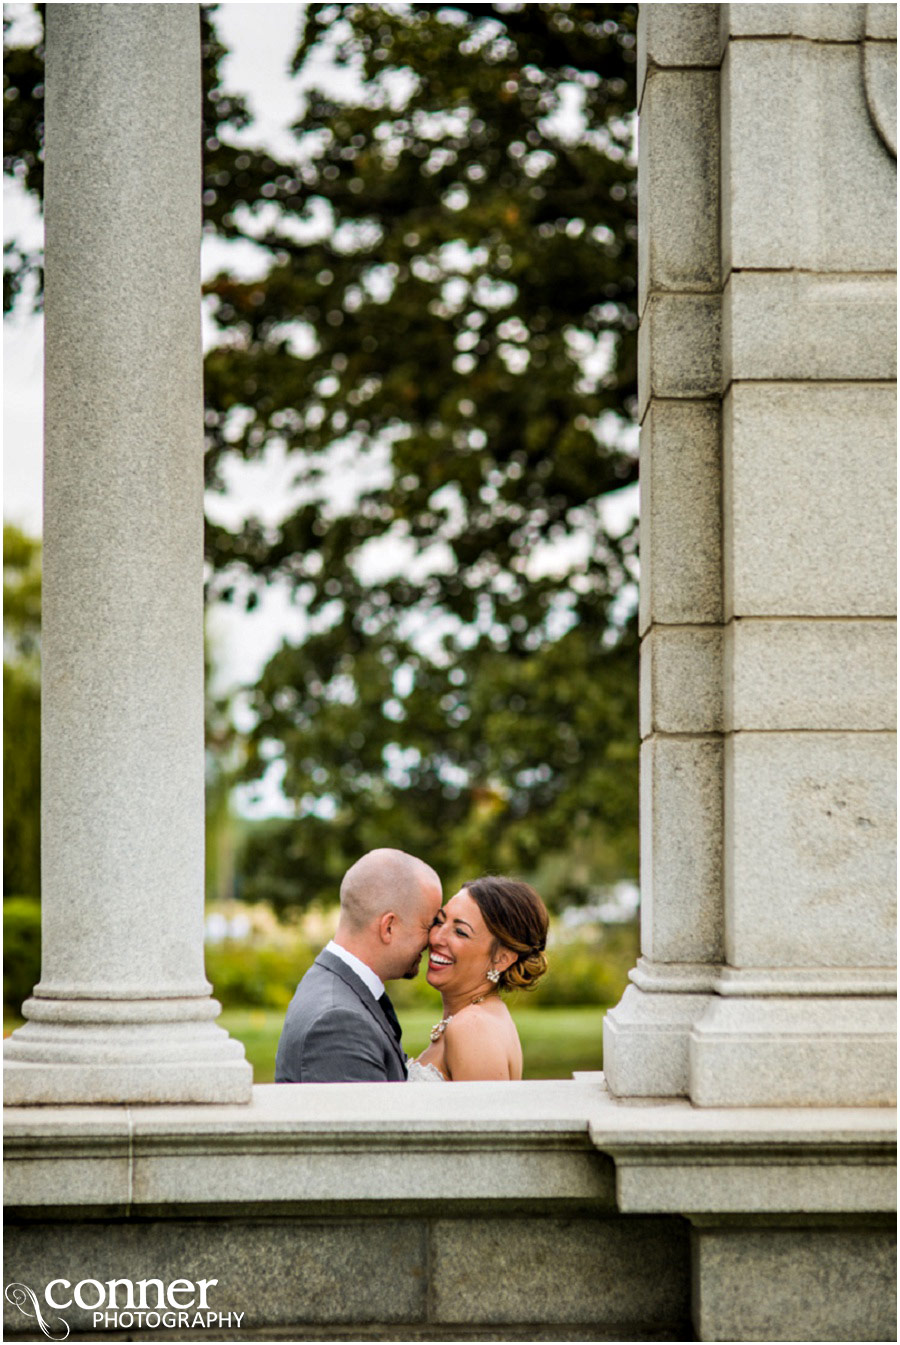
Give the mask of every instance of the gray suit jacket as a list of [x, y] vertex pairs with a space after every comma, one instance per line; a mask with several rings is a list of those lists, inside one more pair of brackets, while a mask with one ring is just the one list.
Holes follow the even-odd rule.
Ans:
[[382, 1009], [359, 977], [339, 958], [324, 949], [302, 979], [288, 1008], [276, 1055], [275, 1082], [299, 1082], [406, 1081], [406, 1058]]

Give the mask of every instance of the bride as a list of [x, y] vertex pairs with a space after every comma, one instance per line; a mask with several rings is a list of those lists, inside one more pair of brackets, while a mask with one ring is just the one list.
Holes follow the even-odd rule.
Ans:
[[539, 896], [528, 884], [503, 877], [484, 877], [465, 884], [439, 911], [429, 934], [428, 982], [442, 993], [443, 1016], [431, 1031], [431, 1043], [418, 1058], [409, 1062], [408, 1081], [519, 1080], [522, 1076], [522, 1051], [514, 1021], [500, 997], [500, 991], [532, 988], [547, 969], [545, 948], [548, 925], [547, 911]]

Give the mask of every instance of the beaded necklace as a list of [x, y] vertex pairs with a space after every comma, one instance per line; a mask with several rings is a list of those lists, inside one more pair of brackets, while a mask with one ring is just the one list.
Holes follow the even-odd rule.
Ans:
[[[441, 1020], [433, 1026], [429, 1034], [431, 1042], [436, 1043], [445, 1031], [449, 1023], [454, 1015], [451, 1014]], [[483, 1002], [491, 992], [488, 992], [470, 1001], [471, 1002], [463, 1007], [469, 1007]]]

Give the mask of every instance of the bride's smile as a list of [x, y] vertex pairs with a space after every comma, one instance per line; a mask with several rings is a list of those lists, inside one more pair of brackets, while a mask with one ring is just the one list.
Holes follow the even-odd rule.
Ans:
[[452, 897], [437, 914], [429, 934], [428, 983], [441, 991], [446, 1013], [455, 1013], [478, 997], [485, 996], [494, 989], [493, 977], [514, 959], [514, 954], [497, 948], [496, 940], [488, 929], [477, 903], [465, 888]]

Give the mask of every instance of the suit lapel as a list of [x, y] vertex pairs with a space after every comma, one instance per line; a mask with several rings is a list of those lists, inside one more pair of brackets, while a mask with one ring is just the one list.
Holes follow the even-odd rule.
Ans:
[[348, 965], [325, 948], [315, 959], [315, 963], [340, 978], [356, 995], [366, 1010], [373, 1018], [389, 1041], [401, 1065], [406, 1069], [406, 1057], [383, 1010], [364, 983]]

